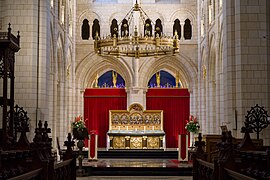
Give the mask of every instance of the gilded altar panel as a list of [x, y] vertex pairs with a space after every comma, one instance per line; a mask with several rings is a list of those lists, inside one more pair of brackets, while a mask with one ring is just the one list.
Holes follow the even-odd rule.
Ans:
[[136, 137], [131, 137], [130, 142], [130, 148], [133, 149], [142, 149], [143, 145], [142, 147], [142, 137], [138, 137], [134, 136]]
[[144, 110], [140, 104], [135, 103], [130, 106], [128, 110], [110, 110], [109, 119], [109, 130], [107, 133], [108, 140], [107, 143], [107, 148], [110, 149], [165, 149], [165, 133], [163, 129], [163, 110]]
[[113, 148], [118, 149], [124, 149], [125, 147], [125, 137], [123, 136], [115, 136], [112, 138], [113, 142]]
[[152, 136], [154, 137], [148, 137], [147, 140], [147, 145], [148, 149], [159, 149], [160, 145], [160, 138], [158, 137]]
[[134, 131], [140, 130], [147, 131], [152, 130], [150, 131], [159, 130], [163, 130], [163, 111], [161, 110], [143, 110], [143, 107], [139, 104], [135, 103], [130, 106], [128, 110], [110, 110], [109, 115], [109, 130], [120, 130], [118, 131], [124, 130], [128, 130], [126, 131], [132, 130], [136, 130]]

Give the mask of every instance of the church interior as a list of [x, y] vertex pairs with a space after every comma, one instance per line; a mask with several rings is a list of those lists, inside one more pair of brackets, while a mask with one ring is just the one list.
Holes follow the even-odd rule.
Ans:
[[243, 0], [239, 1], [213, 0], [19, 0], [0, 0], [0, 157], [0, 179], [75, 179], [82, 176], [88, 177], [101, 176], [140, 176], [165, 177], [169, 176], [198, 179], [270, 179], [270, 94], [270, 0]]

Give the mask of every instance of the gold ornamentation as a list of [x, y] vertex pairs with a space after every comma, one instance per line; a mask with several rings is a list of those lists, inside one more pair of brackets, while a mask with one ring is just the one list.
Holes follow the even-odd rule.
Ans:
[[97, 88], [98, 86], [98, 81], [99, 77], [97, 72], [96, 75], [94, 82], [94, 87]]
[[143, 107], [139, 104], [135, 103], [131, 105], [129, 109], [129, 111], [133, 110], [138, 111], [143, 111]]
[[114, 137], [113, 140], [113, 147], [116, 149], [121, 149], [125, 148], [125, 137], [121, 136], [117, 136], [119, 137]]
[[177, 72], [175, 78], [176, 88], [178, 88], [179, 82], [179, 72]]
[[[134, 25], [134, 35], [127, 35], [120, 37], [113, 36], [112, 38], [110, 35], [102, 38], [101, 39], [99, 35], [95, 37], [94, 47], [95, 51], [98, 55], [106, 55], [119, 57], [120, 56], [133, 57], [137, 58], [142, 57], [148, 57], [153, 56], [157, 57], [166, 55], [170, 54], [174, 54], [179, 52], [179, 39], [175, 36], [171, 37], [163, 35], [161, 37], [157, 36], [153, 37], [149, 37], [150, 35], [150, 31], [146, 29], [146, 32], [138, 32], [136, 26], [136, 22]], [[126, 14], [125, 18], [128, 19], [128, 25], [133, 21], [140, 20], [144, 21], [141, 23], [146, 24], [145, 20], [149, 18], [139, 5], [138, 3], [135, 3], [131, 10]], [[138, 19], [135, 19], [134, 12], [138, 11]], [[118, 32], [119, 28], [114, 28], [115, 36]], [[119, 23], [119, 27], [124, 26], [123, 22]], [[145, 25], [149, 30], [149, 26], [151, 26], [151, 23]], [[158, 28], [157, 31], [161, 31]], [[145, 36], [141, 35], [145, 33]]]
[[118, 77], [117, 72], [112, 71], [113, 82], [113, 86], [115, 89], [117, 81], [117, 75]]
[[206, 67], [207, 66], [203, 65], [203, 79], [206, 79], [207, 73]]
[[142, 149], [142, 137], [131, 137], [130, 142], [130, 148], [133, 149]]
[[147, 141], [147, 145], [148, 149], [158, 149], [159, 147], [159, 137], [148, 137]]
[[151, 130], [151, 127], [154, 126], [156, 130], [163, 130], [163, 111], [161, 110], [149, 110], [143, 111], [143, 107], [139, 104], [135, 103], [130, 106], [128, 111], [124, 110], [110, 110], [110, 126], [109, 124], [110, 130], [119, 130], [118, 126], [119, 126], [123, 127], [120, 129], [137, 130]]
[[66, 76], [68, 80], [70, 76], [70, 71], [71, 63], [69, 63], [66, 69]]
[[156, 75], [156, 79], [157, 87], [160, 87], [160, 72], [157, 72]]

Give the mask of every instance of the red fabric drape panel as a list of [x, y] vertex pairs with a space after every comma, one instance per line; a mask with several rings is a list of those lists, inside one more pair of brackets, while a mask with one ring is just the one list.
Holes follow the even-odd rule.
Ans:
[[146, 110], [163, 110], [163, 127], [166, 134], [166, 147], [171, 148], [178, 148], [178, 134], [186, 134], [185, 125], [190, 113], [190, 97], [189, 93], [187, 89], [166, 89], [156, 88], [158, 89], [152, 88], [154, 89], [148, 89], [146, 101]]
[[[85, 123], [89, 131], [96, 130], [98, 135], [98, 147], [106, 147], [106, 133], [108, 132], [109, 128], [109, 110], [123, 110], [127, 109], [127, 96], [125, 90], [125, 89], [118, 88], [114, 88], [110, 89], [108, 88], [104, 89], [99, 88], [95, 89], [86, 89], [84, 95], [84, 117], [88, 119], [89, 120]], [[87, 147], [87, 142], [86, 145]]]

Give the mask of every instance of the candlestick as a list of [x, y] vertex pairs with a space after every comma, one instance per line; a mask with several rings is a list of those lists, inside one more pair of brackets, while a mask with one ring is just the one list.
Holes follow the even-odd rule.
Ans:
[[126, 128], [127, 132], [128, 130], [128, 125]]
[[154, 126], [152, 126], [152, 130], [154, 131]]
[[146, 128], [144, 125], [144, 130], [145, 132]]

